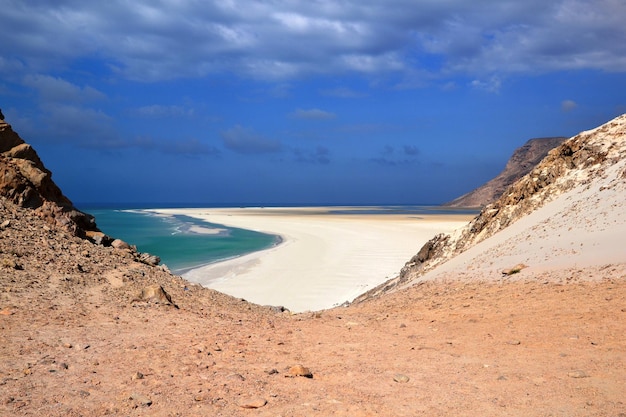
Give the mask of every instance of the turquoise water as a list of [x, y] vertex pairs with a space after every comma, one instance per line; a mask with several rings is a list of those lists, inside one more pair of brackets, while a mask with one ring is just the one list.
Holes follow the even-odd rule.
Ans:
[[[107, 235], [124, 240], [132, 245], [136, 245], [139, 251], [157, 255], [173, 272], [181, 274], [188, 270], [214, 262], [242, 255], [274, 246], [280, 242], [280, 237], [247, 230], [216, 225], [186, 216], [162, 216], [139, 210], [95, 209], [84, 210], [95, 216], [98, 227]], [[197, 228], [209, 229], [217, 234], [196, 233]]]

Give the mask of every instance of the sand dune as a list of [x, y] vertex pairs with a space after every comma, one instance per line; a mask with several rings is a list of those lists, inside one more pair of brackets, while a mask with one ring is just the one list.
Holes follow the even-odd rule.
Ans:
[[[622, 264], [626, 262], [626, 199], [626, 181], [620, 176], [625, 164], [621, 163], [609, 168], [602, 178], [596, 178], [571, 190], [489, 238], [423, 276], [421, 280], [447, 279], [464, 280], [503, 280], [502, 270], [521, 263], [527, 266], [518, 274], [505, 279], [535, 278], [543, 275], [548, 278], [551, 271]], [[602, 274], [591, 278], [602, 279]]]
[[417, 249], [436, 233], [449, 232], [467, 223], [472, 216], [464, 215], [333, 214], [324, 209], [315, 208], [265, 208], [261, 209], [156, 209], [161, 214], [183, 214], [218, 224], [280, 235], [284, 241], [277, 247], [231, 260], [213, 264], [187, 272], [184, 276], [188, 280], [255, 303], [284, 306], [293, 311], [319, 310], [329, 308], [353, 299], [360, 294], [394, 276]]

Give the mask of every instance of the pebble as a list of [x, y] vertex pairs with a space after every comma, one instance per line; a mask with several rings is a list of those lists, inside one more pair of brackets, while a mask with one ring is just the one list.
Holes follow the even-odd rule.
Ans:
[[395, 374], [393, 378], [394, 381], [400, 383], [406, 383], [411, 379], [407, 376], [402, 374]]
[[137, 402], [141, 405], [144, 406], [148, 406], [152, 405], [152, 400], [146, 396], [141, 394], [135, 393], [133, 393], [130, 397], [130, 399]]
[[568, 373], [568, 376], [572, 378], [585, 378], [590, 376], [585, 372], [586, 371], [581, 370], [575, 370]]
[[243, 401], [238, 404], [242, 408], [251, 409], [255, 409], [260, 408], [266, 405], [268, 401], [262, 398], [254, 398], [252, 399], [248, 399]]
[[144, 375], [140, 372], [136, 372], [132, 375], [131, 380], [139, 380], [144, 378]]
[[227, 378], [231, 380], [245, 381], [245, 377], [243, 375], [235, 373], [228, 375], [228, 377]]
[[522, 343], [518, 340], [511, 340], [507, 342], [507, 344], [512, 345], [519, 345]]
[[292, 377], [300, 377], [298, 376], [309, 378], [313, 378], [313, 375], [311, 371], [307, 368], [301, 365], [296, 365], [289, 368], [287, 376]]

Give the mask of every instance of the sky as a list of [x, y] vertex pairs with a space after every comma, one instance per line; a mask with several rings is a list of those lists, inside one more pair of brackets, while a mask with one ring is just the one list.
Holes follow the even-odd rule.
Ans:
[[534, 137], [571, 136], [600, 125], [626, 111], [626, 2], [622, 0], [335, 0], [202, 1], [198, 0], [0, 0], [0, 106], [9, 124], [35, 148], [65, 194], [75, 203], [211, 205], [440, 204], [467, 192], [499, 174], [515, 149]]

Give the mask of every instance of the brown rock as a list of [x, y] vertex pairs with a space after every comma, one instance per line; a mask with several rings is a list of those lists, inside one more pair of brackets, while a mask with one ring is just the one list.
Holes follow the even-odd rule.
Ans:
[[138, 297], [134, 301], [144, 301], [151, 302], [159, 304], [171, 305], [178, 308], [172, 301], [171, 297], [163, 288], [163, 287], [157, 284], [146, 287], [144, 287]]
[[406, 383], [411, 379], [407, 376], [402, 374], [395, 374], [393, 378], [394, 381], [400, 383]]
[[148, 406], [152, 405], [152, 400], [143, 394], [142, 394], [135, 393], [131, 394], [130, 399], [142, 406]]
[[127, 243], [124, 241], [120, 239], [115, 239], [111, 242], [111, 246], [116, 249], [124, 250], [128, 250], [131, 249], [131, 246]]
[[260, 408], [266, 405], [268, 401], [262, 398], [253, 398], [251, 399], [247, 399], [240, 402], [239, 405], [241, 408], [250, 409], [255, 409]]
[[515, 274], [519, 273], [522, 269], [527, 268], [527, 265], [521, 263], [509, 268], [508, 268], [502, 271], [502, 274], [506, 276], [514, 275]]
[[297, 365], [290, 367], [287, 374], [288, 377], [300, 377], [313, 378], [313, 375], [311, 371], [307, 368], [301, 365]]
[[3, 123], [0, 127], [0, 196], [4, 197], [18, 206], [33, 209], [36, 215], [49, 223], [60, 227], [76, 236], [83, 237], [86, 230], [98, 231], [93, 216], [81, 212], [74, 207], [72, 203], [62, 192], [52, 179], [52, 173], [46, 168], [34, 149], [15, 133], [9, 124]]
[[157, 266], [160, 262], [161, 261], [159, 257], [148, 253], [140, 253], [138, 256], [137, 260], [148, 265], [155, 266]]
[[88, 239], [95, 243], [99, 245], [106, 246], [110, 246], [113, 239], [107, 235], [102, 232], [98, 231], [87, 231], [85, 234]]
[[139, 380], [144, 378], [144, 375], [140, 372], [136, 372], [132, 375], [131, 380]]

